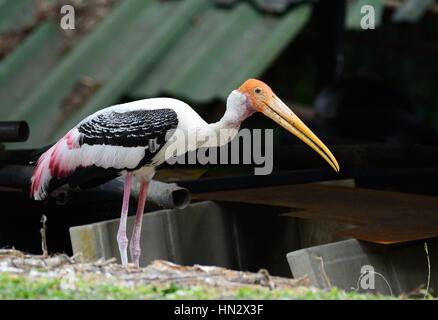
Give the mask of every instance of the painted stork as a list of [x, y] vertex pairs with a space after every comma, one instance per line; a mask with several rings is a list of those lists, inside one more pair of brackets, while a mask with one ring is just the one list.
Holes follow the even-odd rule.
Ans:
[[[227, 99], [225, 114], [217, 123], [207, 124], [190, 106], [179, 100], [168, 98], [151, 98], [113, 106], [100, 110], [84, 119], [49, 149], [40, 156], [31, 179], [31, 197], [41, 200], [47, 197], [48, 192], [64, 184], [68, 184], [72, 187], [94, 186], [103, 183], [121, 175], [125, 178], [123, 199], [120, 222], [117, 238], [122, 264], [126, 266], [128, 262], [127, 250], [128, 244], [126, 226], [131, 186], [134, 178], [139, 184], [139, 196], [133, 232], [129, 247], [133, 263], [139, 267], [140, 250], [140, 232], [149, 183], [155, 172], [155, 168], [167, 160], [169, 156], [164, 150], [171, 144], [181, 143], [170, 138], [177, 129], [189, 136], [205, 131], [218, 135], [221, 129], [232, 129], [236, 133], [243, 121], [254, 113], [259, 112], [270, 118], [310, 146], [332, 166], [335, 171], [339, 172], [339, 166], [336, 159], [328, 149], [314, 134], [273, 92], [269, 86], [259, 80], [249, 79], [237, 89], [231, 92]], [[183, 152], [196, 150], [200, 145], [184, 145]], [[226, 139], [217, 141], [217, 146], [227, 143], [233, 136]]]

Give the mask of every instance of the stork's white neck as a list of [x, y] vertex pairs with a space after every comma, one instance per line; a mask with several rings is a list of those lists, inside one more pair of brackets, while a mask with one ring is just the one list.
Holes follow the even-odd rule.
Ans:
[[243, 121], [254, 113], [254, 110], [250, 107], [248, 105], [246, 96], [234, 89], [230, 94], [227, 99], [226, 110], [222, 118], [217, 122], [209, 125], [214, 129], [238, 129]]
[[216, 135], [217, 146], [223, 145], [229, 142], [237, 133], [239, 129], [242, 122], [247, 118], [252, 115], [255, 111], [247, 102], [247, 97], [243, 94], [235, 90], [230, 93], [227, 99], [226, 110], [222, 118], [218, 122], [214, 123], [208, 125], [208, 129], [212, 134]]

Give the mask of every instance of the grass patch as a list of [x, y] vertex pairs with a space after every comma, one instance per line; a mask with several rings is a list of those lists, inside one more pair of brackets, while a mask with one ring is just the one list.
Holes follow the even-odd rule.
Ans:
[[327, 290], [318, 290], [313, 288], [299, 287], [294, 289], [270, 290], [266, 288], [241, 287], [231, 290], [224, 291], [217, 287], [197, 286], [180, 286], [173, 283], [167, 283], [159, 285], [135, 285], [116, 282], [112, 279], [96, 281], [87, 277], [61, 278], [38, 277], [5, 273], [0, 273], [0, 299], [219, 299], [223, 298], [232, 299], [301, 299], [309, 300], [320, 299], [351, 299], [355, 300], [388, 299], [395, 298], [384, 296], [347, 292], [334, 288]]

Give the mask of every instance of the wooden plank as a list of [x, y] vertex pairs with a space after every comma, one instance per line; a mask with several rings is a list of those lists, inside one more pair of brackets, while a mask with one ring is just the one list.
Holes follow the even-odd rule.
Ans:
[[[438, 233], [437, 232], [438, 227], [435, 222], [430, 222], [433, 224], [428, 224], [428, 220], [410, 224], [409, 222], [403, 219], [400, 221], [391, 221], [387, 223], [362, 226], [358, 228], [354, 228], [337, 232], [337, 235], [344, 237], [352, 237], [361, 240], [383, 244], [388, 244], [399, 243], [432, 238], [437, 237]], [[422, 219], [421, 217], [417, 219]]]
[[434, 237], [438, 236], [438, 198], [434, 197], [393, 192], [350, 188], [312, 184], [306, 185], [292, 185], [277, 187], [261, 188], [194, 194], [193, 199], [240, 202], [270, 205], [294, 208], [288, 215], [308, 219], [321, 219], [354, 225], [358, 227], [340, 231], [341, 235], [378, 243], [397, 243]]

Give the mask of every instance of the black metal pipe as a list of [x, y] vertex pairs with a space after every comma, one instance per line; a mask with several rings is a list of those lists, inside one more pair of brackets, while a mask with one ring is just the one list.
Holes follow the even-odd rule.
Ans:
[[33, 166], [17, 165], [0, 165], [0, 187], [7, 187], [21, 189], [25, 189], [30, 183], [30, 178], [32, 174], [34, 168]]
[[2, 121], [0, 124], [0, 142], [22, 142], [27, 140], [29, 135], [29, 129], [28, 124], [24, 121]]
[[[81, 190], [72, 190], [67, 187], [63, 187], [52, 192], [52, 196], [55, 196], [57, 205], [64, 205], [87, 204], [103, 202], [107, 202], [116, 199], [122, 199], [123, 195], [124, 183], [119, 179], [114, 179], [93, 189]], [[148, 204], [152, 204], [165, 209], [182, 209], [186, 207], [190, 204], [191, 196], [190, 192], [186, 189], [181, 187], [174, 183], [166, 183], [154, 180], [152, 180], [149, 187], [147, 202]], [[131, 197], [138, 198], [138, 186], [134, 184], [131, 191]]]
[[[93, 189], [83, 190], [72, 190], [66, 186], [60, 188], [52, 192], [52, 196], [54, 196], [57, 204], [61, 205], [72, 204], [84, 204], [104, 202], [112, 200], [115, 198], [122, 198], [124, 185], [120, 179], [114, 179]], [[182, 209], [186, 207], [190, 204], [191, 197], [190, 192], [174, 183], [166, 183], [153, 180], [150, 185], [148, 196], [148, 202], [163, 208], [173, 208]], [[30, 185], [30, 179], [35, 166], [28, 165], [0, 165], [0, 187], [5, 187], [19, 189], [27, 191]], [[132, 195], [135, 199], [138, 195], [138, 189], [135, 184], [132, 189]]]

